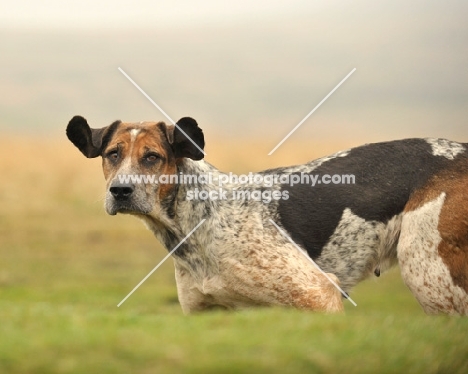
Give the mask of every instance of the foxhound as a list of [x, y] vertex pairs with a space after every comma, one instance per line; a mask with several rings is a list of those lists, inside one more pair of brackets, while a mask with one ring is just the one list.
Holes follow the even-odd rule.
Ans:
[[[326, 312], [343, 311], [342, 294], [329, 280], [334, 280], [346, 292], [371, 275], [378, 276], [398, 262], [403, 279], [426, 313], [468, 314], [468, 145], [442, 139], [409, 139], [363, 145], [303, 164], [258, 172], [259, 177], [279, 175], [272, 183], [259, 184], [227, 182], [221, 186], [215, 182], [227, 176], [204, 160], [204, 136], [196, 121], [188, 117], [180, 119], [175, 126], [159, 122], [124, 123], [119, 120], [104, 128], [91, 129], [84, 117], [76, 116], [68, 123], [67, 137], [88, 158], [101, 157], [107, 188], [105, 206], [108, 215], [129, 214], [139, 217], [169, 251], [180, 244], [173, 254], [178, 295], [182, 310], [186, 313], [217, 307], [232, 308], [279, 305]], [[209, 174], [215, 178], [192, 178], [189, 183], [174, 182], [161, 183], [162, 176], [200, 176]], [[159, 183], [137, 183], [127, 178], [131, 175], [155, 176]], [[329, 183], [344, 175], [353, 177], [353, 183]], [[181, 244], [182, 238], [203, 220], [203, 224]], [[324, 272], [318, 270], [296, 247], [303, 250]], [[310, 183], [287, 183], [293, 180], [304, 180]], [[309, 182], [319, 175], [318, 184]]]

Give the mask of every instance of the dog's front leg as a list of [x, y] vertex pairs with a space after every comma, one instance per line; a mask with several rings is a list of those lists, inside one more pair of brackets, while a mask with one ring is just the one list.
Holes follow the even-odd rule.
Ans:
[[[294, 247], [287, 257], [275, 253], [270, 257], [264, 252], [259, 251], [258, 256], [252, 255], [238, 259], [226, 258], [219, 263], [219, 273], [202, 279], [196, 279], [182, 266], [175, 261], [175, 274], [179, 301], [185, 314], [201, 311], [218, 307], [233, 309], [261, 306], [290, 306], [300, 309], [324, 312], [343, 312], [342, 296], [332, 283], [297, 251]], [[339, 281], [335, 275], [327, 273], [338, 285]]]
[[[245, 298], [251, 300], [252, 305], [283, 306], [290, 306], [300, 309], [324, 312], [343, 312], [343, 305], [341, 293], [330, 281], [309, 262], [297, 252], [292, 252], [294, 255], [288, 257], [274, 254], [270, 257], [264, 252], [258, 257], [252, 254], [248, 261], [244, 259], [237, 260], [229, 259], [223, 264], [223, 280], [233, 294], [241, 295]], [[333, 281], [339, 284], [339, 280], [334, 274], [326, 273]], [[297, 251], [294, 247], [291, 251]]]
[[197, 280], [184, 268], [175, 262], [175, 277], [177, 285], [178, 298], [184, 314], [187, 314], [211, 309], [216, 305], [212, 297], [201, 292]]

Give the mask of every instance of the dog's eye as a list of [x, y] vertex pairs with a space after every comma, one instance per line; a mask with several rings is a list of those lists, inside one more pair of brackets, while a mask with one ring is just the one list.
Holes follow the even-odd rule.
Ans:
[[108, 152], [106, 156], [109, 160], [114, 161], [115, 161], [119, 158], [119, 154], [117, 150], [113, 150], [113, 151]]
[[150, 163], [154, 163], [160, 159], [160, 158], [157, 154], [151, 153], [152, 154], [147, 154], [144, 159], [146, 162]]

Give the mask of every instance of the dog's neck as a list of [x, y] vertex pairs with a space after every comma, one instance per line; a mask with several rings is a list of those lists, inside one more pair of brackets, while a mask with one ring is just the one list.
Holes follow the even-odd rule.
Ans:
[[[204, 160], [196, 161], [189, 159], [183, 159], [178, 165], [178, 177], [189, 176], [184, 183], [178, 183], [175, 187], [169, 203], [165, 204], [158, 203], [151, 214], [140, 217], [148, 227], [163, 244], [169, 252], [176, 246], [204, 219], [210, 218], [210, 221], [215, 221], [219, 210], [218, 206], [223, 202], [217, 199], [203, 198], [194, 195], [195, 191], [204, 191], [208, 192], [218, 190], [217, 177], [224, 174]], [[175, 254], [179, 256], [184, 256], [189, 252], [194, 251], [198, 246], [205, 247], [208, 229], [201, 227], [207, 223], [203, 223], [197, 231], [192, 234], [189, 239], [181, 245]], [[222, 185], [226, 189], [231, 189], [232, 185]]]

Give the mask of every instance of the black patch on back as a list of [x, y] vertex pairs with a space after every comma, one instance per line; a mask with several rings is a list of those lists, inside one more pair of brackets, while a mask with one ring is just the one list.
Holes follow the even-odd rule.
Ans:
[[[323, 175], [355, 175], [355, 184], [317, 184], [313, 187], [305, 184], [299, 184], [294, 186], [282, 185], [282, 190], [289, 190], [289, 200], [279, 200], [278, 211], [280, 222], [296, 243], [306, 249], [310, 256], [314, 259], [318, 257], [338, 225], [344, 211], [347, 207], [356, 215], [368, 221], [388, 222], [393, 216], [402, 212], [412, 192], [419, 187], [423, 186], [434, 173], [455, 163], [445, 157], [432, 155], [432, 147], [423, 139], [408, 139], [396, 141], [366, 145], [349, 150], [348, 156], [335, 158], [325, 162], [309, 174], [318, 175], [320, 180]], [[265, 171], [271, 173], [281, 173], [283, 169]], [[465, 152], [456, 157], [467, 157]]]

